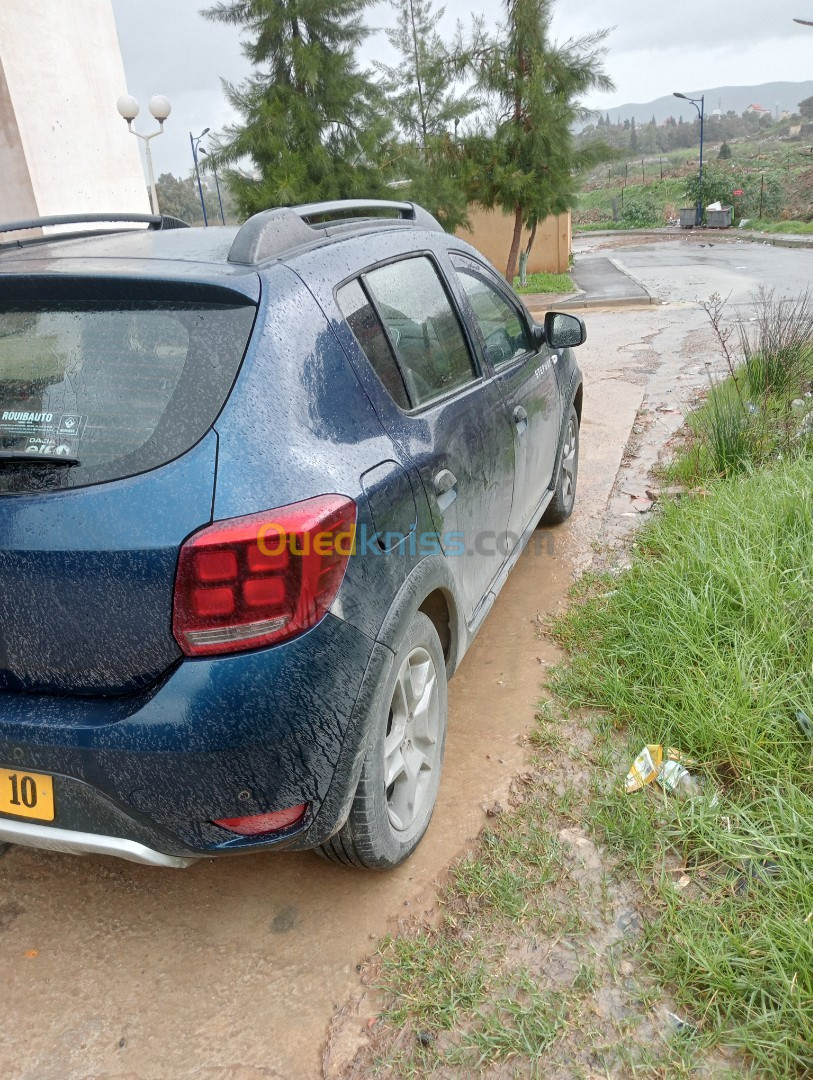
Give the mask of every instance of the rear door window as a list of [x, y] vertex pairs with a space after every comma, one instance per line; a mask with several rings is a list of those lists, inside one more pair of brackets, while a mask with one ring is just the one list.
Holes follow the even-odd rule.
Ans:
[[413, 405], [418, 406], [462, 387], [476, 379], [478, 373], [456, 314], [436, 269], [428, 257], [419, 256], [388, 264], [364, 275], [364, 282], [381, 317], [393, 346]]
[[[159, 466], [185, 452], [207, 432], [225, 402], [245, 351], [256, 311], [253, 303], [207, 303], [172, 301], [147, 301], [136, 303], [58, 303], [0, 306], [0, 452], [0, 492], [83, 485], [127, 476]], [[53, 465], [28, 461], [39, 453], [78, 460], [78, 465]]]
[[340, 308], [349, 326], [382, 383], [399, 406], [406, 410], [410, 408], [410, 403], [402, 376], [383, 327], [360, 283], [352, 281], [338, 290], [336, 297]]

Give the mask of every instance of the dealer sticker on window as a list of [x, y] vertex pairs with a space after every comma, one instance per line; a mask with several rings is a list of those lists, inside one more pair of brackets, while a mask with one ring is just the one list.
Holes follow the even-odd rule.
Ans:
[[1, 409], [0, 414], [0, 437], [4, 438], [48, 440], [53, 443], [66, 437], [79, 438], [84, 430], [87, 420], [86, 416], [78, 414], [65, 414], [42, 411], [31, 411], [8, 409]]

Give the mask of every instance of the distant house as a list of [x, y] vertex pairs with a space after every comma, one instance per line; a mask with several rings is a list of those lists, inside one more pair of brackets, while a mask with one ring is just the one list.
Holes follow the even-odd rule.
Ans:
[[760, 117], [765, 116], [771, 116], [771, 110], [759, 104], [752, 104], [744, 111], [749, 115], [756, 115]]

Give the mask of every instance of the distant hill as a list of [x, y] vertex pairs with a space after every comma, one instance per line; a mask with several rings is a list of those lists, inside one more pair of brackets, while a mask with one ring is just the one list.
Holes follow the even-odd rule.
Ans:
[[[768, 109], [775, 115], [784, 111], [791, 113], [796, 111], [800, 102], [813, 95], [813, 81], [798, 82], [774, 82], [753, 86], [728, 86], [696, 91], [687, 89], [680, 91], [697, 98], [705, 91], [705, 104], [707, 115], [720, 108], [724, 114], [730, 110], [740, 114], [752, 104], [759, 104]], [[637, 123], [648, 123], [654, 114], [658, 125], [672, 115], [676, 120], [682, 113], [684, 120], [693, 120], [696, 115], [694, 107], [688, 102], [675, 99], [671, 94], [646, 103], [633, 103], [603, 110], [604, 114], [608, 113], [612, 122], [635, 118]]]

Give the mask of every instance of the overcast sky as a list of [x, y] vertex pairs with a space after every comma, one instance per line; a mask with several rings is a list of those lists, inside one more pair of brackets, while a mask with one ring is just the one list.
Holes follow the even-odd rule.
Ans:
[[[607, 70], [617, 87], [613, 93], [594, 96], [587, 104], [604, 109], [630, 102], [646, 102], [676, 90], [695, 93], [712, 86], [753, 85], [779, 80], [800, 81], [813, 77], [813, 29], [793, 24], [793, 16], [813, 19], [813, 0], [745, 0], [711, 3], [707, 0], [682, 0], [659, 11], [653, 0], [559, 0], [553, 34], [559, 41], [613, 25], [608, 41]], [[249, 71], [236, 29], [201, 18], [202, 0], [112, 0], [129, 89], [142, 102], [142, 114], [135, 125], [142, 131], [150, 127], [145, 103], [153, 92], [168, 95], [174, 108], [163, 137], [152, 144], [156, 172], [187, 173], [192, 165], [188, 131], [216, 130], [231, 118], [219, 80], [240, 81]], [[380, 28], [365, 44], [361, 61], [386, 58], [389, 48], [382, 29], [394, 22], [391, 5], [378, 1], [367, 10], [367, 24]], [[503, 5], [472, 0], [447, 0], [444, 27], [452, 33], [457, 17], [467, 21], [472, 12], [484, 11], [492, 22]]]

